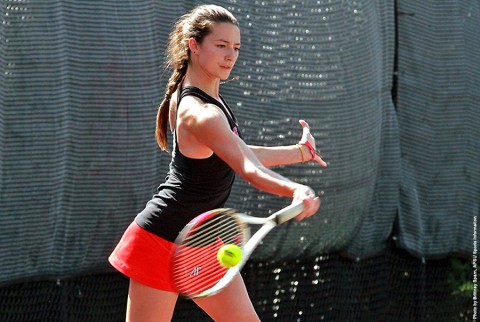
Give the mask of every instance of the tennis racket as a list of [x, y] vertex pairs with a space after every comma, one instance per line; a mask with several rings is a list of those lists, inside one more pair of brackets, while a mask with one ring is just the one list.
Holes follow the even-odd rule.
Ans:
[[[173, 280], [180, 294], [184, 297], [192, 299], [210, 296], [219, 292], [227, 286], [241, 270], [252, 253], [266, 235], [275, 227], [293, 218], [304, 210], [303, 201], [289, 206], [265, 218], [250, 216], [228, 208], [222, 208], [209, 211], [198, 216], [188, 223], [179, 234], [175, 242], [176, 246], [172, 254], [172, 264]], [[238, 264], [230, 268], [222, 266], [217, 259], [217, 254], [222, 245], [232, 244], [239, 246], [242, 251], [242, 258]], [[251, 237], [250, 230], [251, 225], [262, 225]]]

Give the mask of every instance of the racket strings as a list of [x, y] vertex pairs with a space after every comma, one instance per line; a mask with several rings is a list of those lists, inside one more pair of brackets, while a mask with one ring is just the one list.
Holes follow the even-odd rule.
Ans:
[[173, 267], [174, 279], [177, 287], [182, 294], [186, 296], [195, 296], [212, 287], [225, 275], [228, 269], [220, 265], [217, 259], [217, 251], [225, 244], [235, 244], [242, 246], [244, 241], [243, 234], [243, 226], [235, 217], [228, 214], [220, 213], [200, 223], [195, 224], [191, 227], [177, 247], [173, 261]]
[[187, 260], [179, 266], [180, 272], [176, 273], [183, 277], [177, 279], [176, 282], [177, 286], [182, 293], [187, 294], [197, 294], [213, 286], [217, 281], [221, 279], [227, 270], [227, 268], [220, 267], [218, 263], [212, 260], [208, 261], [197, 262], [196, 264], [192, 265], [191, 264], [198, 260], [193, 259]]
[[[193, 270], [188, 274], [189, 278], [182, 279], [177, 281], [176, 284], [177, 287], [181, 292], [184, 295], [190, 296], [198, 294], [214, 286], [225, 274], [228, 269], [226, 268], [216, 269], [218, 268], [213, 269], [213, 266], [205, 266], [207, 267], [202, 267], [200, 271]], [[203, 274], [203, 278], [195, 278], [195, 274]], [[213, 273], [205, 274], [201, 271], [211, 271]], [[192, 280], [196, 280], [193, 283]]]
[[220, 238], [225, 243], [231, 243], [233, 242], [238, 243], [237, 237], [241, 232], [238, 222], [230, 216], [218, 216], [209, 222], [192, 229], [190, 233], [185, 237], [183, 245], [188, 246], [200, 246], [210, 244]]

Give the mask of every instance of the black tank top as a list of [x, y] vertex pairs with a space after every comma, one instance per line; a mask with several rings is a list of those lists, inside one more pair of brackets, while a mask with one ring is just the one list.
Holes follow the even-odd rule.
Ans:
[[[176, 131], [173, 132], [174, 145], [168, 174], [164, 182], [158, 187], [158, 191], [147, 204], [144, 210], [138, 214], [135, 220], [138, 225], [150, 232], [169, 241], [173, 242], [182, 228], [192, 219], [203, 212], [217, 208], [223, 207], [230, 194], [235, 175], [231, 168], [215, 154], [205, 159], [194, 159], [186, 157], [180, 152], [176, 138]], [[206, 103], [214, 104], [220, 108], [226, 116], [231, 129], [241, 137], [236, 119], [229, 107], [221, 97], [223, 104], [196, 87], [185, 87], [178, 93], [177, 108], [182, 98], [188, 95], [196, 96]]]

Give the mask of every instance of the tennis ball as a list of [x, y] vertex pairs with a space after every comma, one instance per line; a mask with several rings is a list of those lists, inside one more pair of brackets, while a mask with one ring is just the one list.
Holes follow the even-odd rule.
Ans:
[[238, 246], [234, 244], [227, 244], [223, 246], [222, 246], [217, 253], [217, 259], [221, 265], [227, 268], [230, 268], [235, 266], [241, 261], [242, 257], [242, 249]]

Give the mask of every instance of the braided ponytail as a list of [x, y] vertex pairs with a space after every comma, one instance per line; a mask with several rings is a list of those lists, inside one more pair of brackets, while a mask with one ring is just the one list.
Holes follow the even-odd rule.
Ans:
[[170, 105], [171, 97], [175, 92], [184, 78], [186, 72], [186, 68], [174, 71], [168, 82], [165, 96], [162, 102], [159, 107], [157, 115], [155, 136], [158, 144], [161, 150], [168, 152], [167, 131], [169, 115], [169, 109]]
[[167, 132], [171, 97], [179, 87], [186, 73], [189, 57], [188, 38], [185, 38], [184, 31], [184, 27], [189, 17], [188, 14], [181, 17], [176, 24], [170, 35], [167, 51], [166, 68], [172, 67], [173, 72], [167, 84], [164, 98], [158, 109], [155, 134], [157, 143], [161, 150], [168, 152]]

